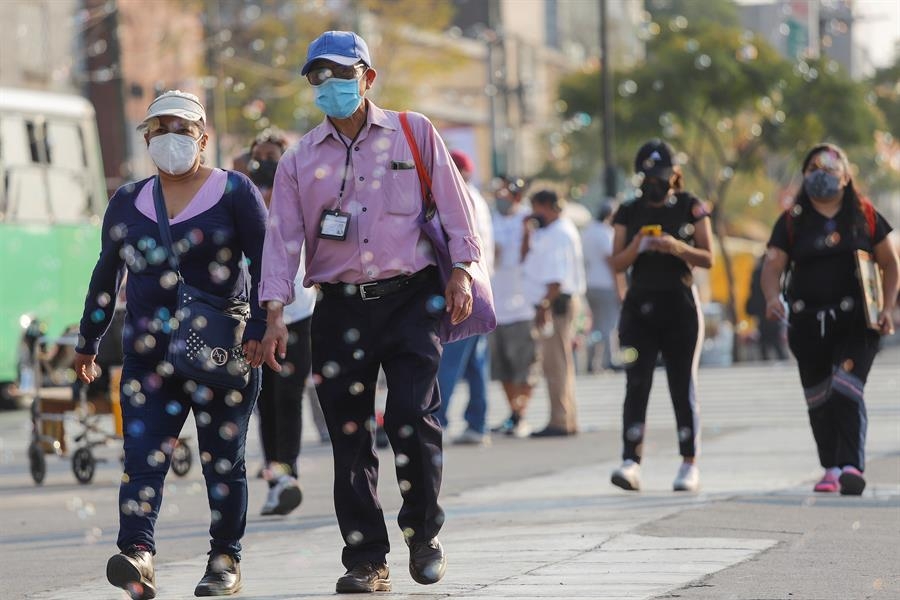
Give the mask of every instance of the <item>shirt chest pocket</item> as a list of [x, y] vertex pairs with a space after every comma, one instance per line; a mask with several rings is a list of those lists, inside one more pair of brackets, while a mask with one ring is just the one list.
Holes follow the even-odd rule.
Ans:
[[421, 209], [421, 196], [419, 179], [415, 167], [408, 168], [404, 162], [386, 170], [384, 185], [386, 204], [386, 213], [400, 215], [410, 215], [417, 214]]

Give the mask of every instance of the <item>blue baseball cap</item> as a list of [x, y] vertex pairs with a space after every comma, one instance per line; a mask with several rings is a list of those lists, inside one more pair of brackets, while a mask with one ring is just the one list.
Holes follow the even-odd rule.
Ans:
[[328, 31], [316, 38], [309, 46], [305, 63], [302, 68], [301, 75], [305, 76], [309, 72], [311, 64], [317, 59], [329, 60], [342, 65], [349, 66], [361, 61], [371, 68], [371, 61], [367, 44], [360, 36], [353, 32], [341, 31]]

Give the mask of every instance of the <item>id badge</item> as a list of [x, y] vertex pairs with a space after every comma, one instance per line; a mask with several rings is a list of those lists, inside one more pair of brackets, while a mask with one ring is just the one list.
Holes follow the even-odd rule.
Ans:
[[329, 210], [325, 209], [322, 213], [320, 220], [320, 229], [318, 237], [325, 239], [339, 240], [342, 241], [346, 239], [349, 227], [350, 213], [337, 210]]

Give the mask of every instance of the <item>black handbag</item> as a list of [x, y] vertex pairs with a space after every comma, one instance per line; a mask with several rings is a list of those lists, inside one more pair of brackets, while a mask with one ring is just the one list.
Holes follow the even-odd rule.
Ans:
[[173, 327], [166, 358], [178, 375], [210, 387], [230, 389], [242, 389], [248, 385], [250, 376], [250, 366], [244, 355], [242, 345], [243, 332], [250, 315], [249, 303], [238, 298], [224, 298], [210, 294], [186, 283], [180, 271], [178, 257], [174, 247], [160, 182], [158, 176], [154, 184], [154, 202], [161, 239], [167, 249], [170, 265], [177, 275], [178, 285], [177, 305], [175, 315], [177, 326]]

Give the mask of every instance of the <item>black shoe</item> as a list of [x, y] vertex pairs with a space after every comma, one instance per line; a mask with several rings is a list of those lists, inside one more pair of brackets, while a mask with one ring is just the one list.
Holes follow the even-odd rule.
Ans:
[[374, 563], [368, 562], [359, 564], [350, 569], [338, 579], [336, 586], [336, 593], [362, 593], [384, 591], [391, 592], [391, 582], [389, 574], [389, 569], [386, 563]]
[[428, 541], [420, 542], [408, 542], [410, 553], [409, 570], [412, 577], [417, 583], [424, 585], [434, 584], [442, 579], [446, 570], [447, 560], [441, 544], [436, 537]]
[[562, 437], [576, 434], [574, 432], [570, 432], [563, 429], [550, 426], [548, 426], [543, 429], [532, 433], [531, 437], [541, 438], [544, 437]]
[[197, 597], [210, 596], [223, 596], [232, 595], [240, 591], [242, 584], [239, 563], [233, 556], [226, 554], [220, 554], [210, 558], [204, 575], [196, 587], [194, 593]]
[[109, 558], [107, 565], [107, 579], [112, 585], [124, 589], [133, 600], [148, 600], [156, 597], [155, 578], [152, 555], [151, 551], [133, 547]]

